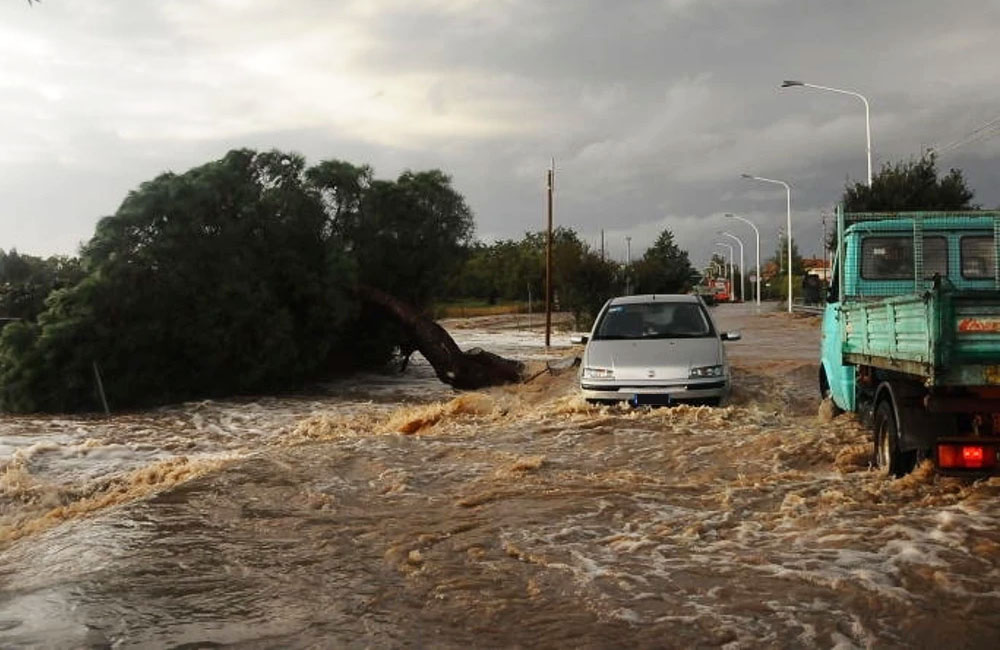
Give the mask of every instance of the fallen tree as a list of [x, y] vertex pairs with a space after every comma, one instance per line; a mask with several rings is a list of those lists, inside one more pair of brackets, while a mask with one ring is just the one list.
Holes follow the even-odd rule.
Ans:
[[358, 297], [383, 309], [401, 324], [411, 338], [414, 346], [430, 363], [441, 381], [458, 389], [475, 389], [495, 385], [520, 382], [524, 380], [525, 365], [518, 361], [505, 358], [478, 348], [462, 351], [445, 329], [409, 304], [379, 289], [362, 285], [358, 290]]
[[397, 349], [420, 349], [443, 382], [461, 390], [522, 381], [523, 364], [480, 350], [462, 351], [444, 329], [422, 314], [456, 272], [473, 232], [472, 212], [441, 171], [405, 172], [394, 181], [374, 180], [369, 169], [330, 159], [308, 170], [301, 155], [240, 149], [181, 174], [164, 173], [131, 191], [114, 215], [100, 219], [93, 237], [80, 251], [81, 279], [50, 294], [37, 317], [4, 325], [0, 334], [0, 412], [73, 412], [103, 407], [95, 386], [98, 369], [109, 406], [115, 411], [216, 396], [261, 394], [294, 389], [349, 369], [383, 367]]

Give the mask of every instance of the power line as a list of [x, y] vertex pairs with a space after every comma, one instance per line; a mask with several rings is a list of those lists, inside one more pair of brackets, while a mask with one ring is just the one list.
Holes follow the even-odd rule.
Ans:
[[930, 147], [929, 150], [937, 154], [947, 153], [968, 145], [985, 140], [1000, 134], [1000, 116], [997, 117], [984, 124], [958, 139], [939, 147]]

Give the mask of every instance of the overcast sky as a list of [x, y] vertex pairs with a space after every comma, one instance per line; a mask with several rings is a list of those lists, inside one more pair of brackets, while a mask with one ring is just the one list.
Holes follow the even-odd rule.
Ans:
[[[556, 219], [596, 246], [603, 227], [610, 255], [623, 258], [628, 234], [636, 258], [664, 227], [671, 229], [699, 266], [707, 260], [719, 229], [729, 226], [751, 246], [749, 230], [722, 217], [727, 211], [747, 216], [761, 227], [763, 253], [770, 255], [785, 219], [784, 189], [739, 178], [743, 171], [791, 183], [793, 230], [801, 251], [819, 251], [821, 212], [832, 210], [847, 180], [865, 180], [865, 110], [856, 98], [808, 89], [779, 90], [783, 78], [860, 91], [871, 99], [874, 164], [917, 156], [923, 148], [951, 143], [1000, 115], [1000, 0], [402, 0], [47, 0], [30, 7], [25, 0], [1, 0], [0, 5], [0, 247], [34, 254], [75, 253], [100, 217], [114, 212], [128, 191], [165, 170], [181, 172], [239, 147], [293, 149], [315, 162], [329, 157], [373, 165], [378, 177], [393, 178], [405, 169], [442, 168], [475, 211], [480, 239], [513, 238], [544, 226], [544, 173], [552, 156], [557, 166]], [[941, 167], [961, 167], [984, 208], [1000, 206], [1000, 136], [972, 143], [942, 156]]]

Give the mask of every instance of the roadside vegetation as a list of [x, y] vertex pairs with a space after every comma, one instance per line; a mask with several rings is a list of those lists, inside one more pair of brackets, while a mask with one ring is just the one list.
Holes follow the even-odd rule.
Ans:
[[[8, 412], [62, 412], [98, 410], [97, 377], [99, 372], [112, 409], [134, 408], [204, 397], [284, 391], [360, 368], [381, 367], [419, 348], [419, 332], [441, 335], [414, 319], [444, 301], [480, 302], [489, 307], [525, 300], [529, 289], [540, 308], [543, 303], [545, 236], [529, 232], [521, 241], [475, 242], [473, 214], [446, 174], [439, 171], [404, 172], [395, 180], [375, 179], [371, 168], [331, 159], [310, 167], [297, 154], [243, 150], [179, 174], [165, 173], [131, 191], [114, 215], [103, 218], [77, 258], [38, 258], [0, 250], [0, 407]], [[668, 232], [630, 269], [604, 259], [565, 227], [555, 232], [553, 285], [558, 305], [586, 324], [609, 296], [623, 292], [627, 278], [638, 291], [684, 291], [697, 279], [684, 251], [679, 250]], [[510, 369], [487, 358], [485, 372], [451, 349], [445, 359], [467, 370], [466, 383], [489, 380], [488, 373]]]
[[[641, 258], [629, 265], [623, 265], [606, 258], [583, 241], [574, 230], [560, 226], [553, 233], [553, 301], [559, 310], [572, 312], [579, 328], [588, 326], [608, 297], [624, 294], [628, 286], [633, 293], [671, 293], [686, 292], [699, 281], [699, 276], [690, 263], [687, 252], [677, 246], [670, 231], [665, 229]], [[485, 300], [489, 303], [508, 302], [527, 302], [530, 296], [537, 311], [544, 310], [545, 256], [546, 237], [544, 232], [528, 233], [520, 240], [502, 240], [491, 244], [477, 243], [468, 249], [462, 270], [450, 286], [450, 295]]]
[[287, 390], [350, 369], [387, 363], [405, 337], [398, 324], [361, 299], [359, 287], [375, 285], [422, 310], [442, 289], [440, 279], [456, 273], [462, 249], [472, 241], [473, 221], [468, 207], [441, 171], [407, 172], [394, 181], [373, 179], [370, 168], [332, 160], [307, 168], [300, 155], [236, 150], [219, 159], [181, 174], [165, 173], [131, 192], [114, 215], [101, 219], [92, 238], [81, 250], [78, 276], [66, 271], [64, 284], [39, 271], [28, 278], [36, 294], [51, 286], [42, 308], [21, 309], [22, 320], [7, 323], [0, 337], [0, 408], [8, 412], [96, 410], [95, 368], [99, 368], [112, 408], [138, 407], [200, 397]]

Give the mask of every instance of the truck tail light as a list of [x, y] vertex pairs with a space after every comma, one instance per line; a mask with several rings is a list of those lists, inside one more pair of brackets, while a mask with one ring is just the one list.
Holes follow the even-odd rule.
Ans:
[[993, 445], [971, 444], [938, 444], [937, 449], [938, 466], [943, 469], [984, 469], [994, 467], [997, 463], [996, 449]]

